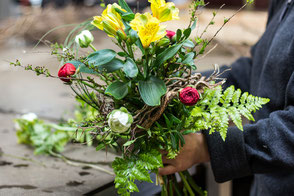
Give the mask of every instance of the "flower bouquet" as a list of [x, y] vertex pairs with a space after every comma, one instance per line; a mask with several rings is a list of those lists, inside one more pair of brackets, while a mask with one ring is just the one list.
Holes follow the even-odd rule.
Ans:
[[[179, 29], [175, 32], [167, 30], [163, 22], [179, 19], [179, 11], [172, 2], [165, 2], [165, 0], [150, 0], [152, 13], [134, 13], [124, 0], [118, 0], [118, 4], [108, 4], [101, 16], [95, 16], [93, 20], [82, 23], [71, 32], [63, 45], [57, 44], [52, 44], [52, 54], [56, 54], [62, 66], [58, 73], [58, 77], [73, 90], [78, 100], [95, 110], [95, 118], [75, 124], [77, 130], [82, 130], [83, 133], [92, 135], [98, 141], [97, 151], [108, 147], [115, 147], [121, 151], [122, 156], [115, 159], [112, 164], [115, 175], [115, 186], [119, 195], [130, 195], [131, 192], [139, 192], [134, 180], [151, 182], [150, 172], [157, 173], [159, 167], [163, 167], [161, 151], [166, 151], [168, 159], [174, 159], [180, 151], [185, 142], [183, 135], [207, 130], [211, 133], [218, 132], [225, 141], [230, 118], [241, 131], [242, 129], [242, 116], [254, 122], [254, 118], [251, 113], [260, 108], [270, 100], [265, 98], [255, 97], [232, 86], [223, 91], [222, 85], [225, 81], [217, 67], [208, 78], [197, 72], [194, 60], [204, 53], [206, 48], [219, 31], [210, 39], [204, 39], [203, 35], [209, 26], [214, 24], [215, 11], [210, 22], [202, 34], [190, 39], [192, 30], [198, 25], [197, 17], [197, 9], [206, 5], [203, 0], [193, 0], [191, 7], [191, 16], [189, 25], [184, 29]], [[193, 196], [195, 191], [202, 196], [207, 193], [198, 188], [187, 171], [179, 173], [183, 183], [183, 189], [178, 186], [174, 175], [168, 176], [157, 176], [162, 188], [162, 195], [168, 195], [188, 193]], [[121, 50], [119, 52], [109, 49], [96, 50], [92, 43], [94, 39], [90, 31], [95, 28], [103, 30]], [[45, 67], [33, 67], [29, 65], [24, 69], [34, 71], [39, 75], [45, 75], [49, 77], [55, 77]], [[86, 55], [78, 55], [78, 47], [94, 50]], [[232, 18], [231, 17], [224, 20], [223, 26]], [[14, 65], [23, 66], [17, 61]], [[244, 6], [253, 1], [248, 1]]]

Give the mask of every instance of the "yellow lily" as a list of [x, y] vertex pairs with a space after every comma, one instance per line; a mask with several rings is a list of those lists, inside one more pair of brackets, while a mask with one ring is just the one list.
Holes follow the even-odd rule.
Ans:
[[117, 35], [117, 31], [121, 31], [124, 35], [124, 29], [125, 27], [123, 23], [120, 14], [114, 9], [117, 8], [123, 11], [124, 12], [126, 12], [126, 10], [122, 9], [118, 4], [114, 3], [115, 4], [111, 4], [107, 5], [107, 7], [103, 12], [101, 16], [94, 16], [94, 20], [90, 23], [92, 24], [101, 30], [105, 31], [110, 37], [114, 37]]
[[166, 31], [165, 26], [159, 26], [160, 22], [157, 18], [153, 17], [150, 13], [146, 13], [142, 14], [137, 13], [135, 16], [135, 17], [130, 23], [131, 28], [139, 33], [138, 34], [144, 48], [148, 47], [151, 43], [161, 39], [162, 38], [166, 35]]
[[151, 4], [151, 8], [153, 16], [160, 20], [162, 22], [168, 21], [171, 20], [178, 20], [179, 18], [179, 9], [175, 7], [175, 4], [171, 2], [166, 3], [165, 0], [148, 0]]

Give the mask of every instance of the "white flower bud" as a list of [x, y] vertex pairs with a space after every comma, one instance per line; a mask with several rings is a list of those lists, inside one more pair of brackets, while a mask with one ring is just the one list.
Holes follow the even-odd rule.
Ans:
[[32, 122], [36, 119], [38, 118], [36, 114], [34, 113], [28, 113], [23, 115], [22, 114], [21, 119], [22, 119], [26, 120], [30, 122]]
[[75, 42], [82, 48], [87, 48], [94, 40], [94, 38], [92, 34], [89, 30], [83, 30], [80, 34], [75, 37]]
[[130, 128], [133, 121], [133, 118], [129, 113], [126, 108], [122, 108], [118, 110], [113, 110], [109, 115], [108, 120], [108, 124], [110, 128], [113, 132], [121, 133], [125, 132]]

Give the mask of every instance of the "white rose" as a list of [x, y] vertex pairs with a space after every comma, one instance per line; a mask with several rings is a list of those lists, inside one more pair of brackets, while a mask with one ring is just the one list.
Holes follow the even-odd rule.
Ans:
[[125, 132], [130, 128], [133, 121], [133, 118], [128, 112], [125, 108], [122, 108], [118, 110], [113, 110], [109, 115], [108, 120], [108, 124], [111, 130], [115, 132], [121, 133]]
[[94, 38], [92, 34], [89, 30], [83, 30], [80, 34], [75, 37], [75, 42], [82, 48], [87, 48], [94, 40]]

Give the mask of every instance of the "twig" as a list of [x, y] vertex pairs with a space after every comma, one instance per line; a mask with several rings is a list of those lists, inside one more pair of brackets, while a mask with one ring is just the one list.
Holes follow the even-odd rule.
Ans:
[[50, 154], [51, 155], [55, 157], [59, 158], [65, 162], [66, 163], [73, 166], [82, 167], [86, 166], [103, 172], [108, 174], [112, 176], [114, 176], [116, 175], [112, 172], [108, 170], [103, 168], [96, 165], [83, 162], [76, 162], [72, 160], [69, 160], [61, 154], [56, 153], [51, 151]]
[[217, 44], [213, 46], [210, 50], [200, 57], [201, 58], [195, 59], [198, 61], [204, 58], [214, 50], [214, 49], [219, 45]]
[[247, 3], [245, 3], [242, 7], [238, 9], [235, 13], [228, 18], [216, 32], [213, 36], [207, 43], [208, 46], [210, 43], [217, 35], [228, 22], [238, 13], [249, 4]]
[[42, 166], [45, 167], [47, 166], [43, 163], [44, 162], [38, 161], [33, 159], [20, 156], [12, 155], [13, 154], [1, 153], [0, 151], [0, 156], [3, 155], [1, 156], [5, 156], [18, 159], [31, 162]]

